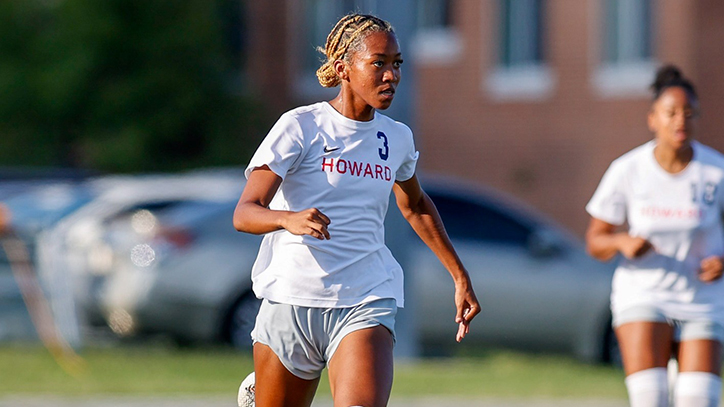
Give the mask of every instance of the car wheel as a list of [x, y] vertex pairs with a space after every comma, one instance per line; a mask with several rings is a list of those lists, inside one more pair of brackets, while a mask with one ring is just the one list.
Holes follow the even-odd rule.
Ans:
[[605, 332], [603, 352], [603, 361], [617, 367], [623, 367], [622, 358], [620, 348], [614, 331], [610, 323], [609, 323]]
[[232, 308], [228, 318], [226, 330], [228, 340], [235, 348], [243, 350], [251, 350], [252, 343], [250, 335], [255, 323], [256, 317], [262, 301], [256, 298], [253, 292], [249, 291], [240, 297], [236, 302]]

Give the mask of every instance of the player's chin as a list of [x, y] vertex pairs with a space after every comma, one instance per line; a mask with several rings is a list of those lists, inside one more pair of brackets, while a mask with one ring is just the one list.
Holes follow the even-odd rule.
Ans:
[[391, 94], [387, 93], [381, 93], [377, 99], [376, 99], [374, 104], [375, 104], [374, 108], [380, 110], [384, 110], [390, 107], [394, 99], [394, 93]]
[[384, 100], [377, 103], [373, 107], [378, 110], [384, 110], [390, 107], [392, 103], [392, 99], [388, 99], [390, 100]]

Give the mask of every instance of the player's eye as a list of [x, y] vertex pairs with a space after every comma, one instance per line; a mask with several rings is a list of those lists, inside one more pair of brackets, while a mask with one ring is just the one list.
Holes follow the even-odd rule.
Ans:
[[378, 60], [373, 62], [373, 65], [379, 68], [383, 67], [384, 64], [383, 61]]
[[399, 59], [401, 60], [395, 60], [393, 64], [395, 68], [400, 68], [403, 62], [403, 60]]

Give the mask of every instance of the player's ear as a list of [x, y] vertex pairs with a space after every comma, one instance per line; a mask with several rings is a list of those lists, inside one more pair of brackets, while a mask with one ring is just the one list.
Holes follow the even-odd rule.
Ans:
[[348, 81], [349, 79], [348, 68], [347, 63], [343, 60], [339, 59], [334, 62], [334, 69], [336, 73], [340, 78], [340, 79], [344, 81]]
[[647, 116], [647, 124], [650, 131], [655, 133], [657, 129], [655, 118], [655, 114], [654, 107], [652, 107], [649, 111], [648, 115]]

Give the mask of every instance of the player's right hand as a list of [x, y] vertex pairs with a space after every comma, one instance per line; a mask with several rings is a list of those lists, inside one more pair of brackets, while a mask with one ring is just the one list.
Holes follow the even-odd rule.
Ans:
[[722, 258], [718, 256], [711, 256], [702, 260], [700, 264], [699, 275], [700, 280], [706, 283], [711, 283], [721, 278], [724, 273], [724, 262]]
[[455, 298], [456, 311], [455, 322], [458, 323], [458, 331], [456, 335], [456, 341], [460, 342], [469, 331], [470, 327], [469, 328], [470, 323], [475, 316], [480, 313], [481, 307], [477, 299], [470, 280], [467, 276], [461, 283], [455, 285]]
[[643, 255], [653, 248], [652, 244], [647, 240], [643, 238], [639, 237], [632, 236], [624, 234], [619, 242], [618, 248], [622, 255], [629, 259], [633, 259], [639, 257]]
[[331, 222], [329, 218], [315, 207], [297, 212], [288, 212], [286, 217], [284, 218], [282, 226], [291, 233], [297, 235], [308, 235], [316, 238], [320, 240], [330, 239], [330, 235], [328, 231], [327, 227]]

